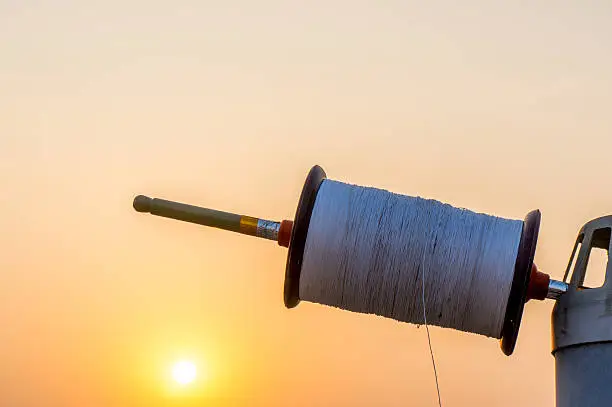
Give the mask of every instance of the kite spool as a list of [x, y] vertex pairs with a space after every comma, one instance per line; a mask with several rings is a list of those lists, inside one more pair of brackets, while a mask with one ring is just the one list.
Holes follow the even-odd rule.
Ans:
[[[503, 352], [508, 355], [512, 354], [517, 338], [524, 304], [527, 300], [527, 293], [535, 252], [540, 221], [540, 212], [536, 210], [529, 213], [524, 219], [520, 234], [511, 280], [503, 283], [509, 285], [509, 292], [504, 313], [502, 326], [497, 335], [489, 335], [500, 339]], [[321, 186], [327, 180], [326, 175], [322, 168], [315, 166], [311, 170], [306, 180], [299, 202], [289, 246], [289, 252], [286, 269], [284, 295], [286, 306], [290, 308], [296, 306], [300, 301], [300, 282], [304, 259], [304, 254], [314, 209]], [[470, 295], [470, 293], [460, 292], [455, 295]]]
[[[134, 208], [138, 211], [219, 228], [277, 241], [281, 245], [289, 248], [285, 275], [284, 294], [285, 305], [289, 308], [295, 307], [301, 299], [317, 301], [317, 297], [309, 287], [314, 281], [312, 273], [315, 269], [313, 259], [314, 236], [321, 236], [321, 230], [313, 230], [309, 240], [309, 232], [320, 211], [316, 204], [331, 196], [318, 196], [326, 193], [321, 187], [326, 180], [326, 174], [320, 166], [313, 166], [307, 177], [299, 201], [294, 221], [275, 222], [162, 200], [139, 196], [134, 199]], [[565, 289], [563, 285], [549, 279], [547, 275], [537, 271], [533, 263], [540, 220], [540, 211], [529, 212], [523, 221], [502, 220], [509, 227], [489, 229], [490, 234], [496, 232], [515, 234], [502, 242], [513, 247], [501, 247], [502, 253], [513, 253], [511, 258], [499, 263], [505, 268], [497, 282], [502, 287], [496, 287], [489, 282], [485, 285], [479, 285], [478, 273], [472, 274], [470, 284], [462, 284], [459, 291], [454, 292], [451, 287], [444, 288], [457, 297], [458, 303], [488, 286], [505, 294], [499, 301], [497, 310], [470, 310], [476, 312], [493, 314], [499, 321], [487, 328], [477, 327], [446, 320], [441, 325], [472, 332], [476, 332], [500, 339], [503, 352], [508, 356], [512, 353], [517, 339], [524, 303], [530, 299], [553, 298]], [[491, 225], [502, 219], [469, 212], [470, 216], [482, 223]], [[370, 308], [366, 311], [390, 317], [395, 317], [380, 309]], [[376, 194], [391, 194], [397, 199], [421, 199], [400, 196], [376, 189]], [[461, 210], [446, 205], [449, 216], [456, 216]], [[398, 319], [416, 323], [423, 322], [409, 317]], [[396, 291], [396, 295], [412, 295], [408, 289], [403, 292]], [[364, 312], [360, 307], [351, 306], [343, 308]], [[498, 271], [479, 268], [480, 274]], [[405, 235], [412, 230], [400, 227], [400, 231]], [[389, 256], [397, 256], [398, 251], [391, 250]], [[421, 233], [428, 228], [421, 227], [417, 232]], [[341, 184], [336, 181], [329, 181], [328, 187], [334, 183]], [[395, 241], [396, 247], [410, 247], [406, 244], [397, 246]], [[323, 253], [323, 257], [329, 257], [331, 253]], [[419, 278], [418, 272], [410, 278]], [[349, 253], [340, 247], [339, 252]], [[467, 248], [470, 242], [464, 242]], [[323, 280], [329, 277], [323, 274]], [[350, 295], [357, 295], [354, 290]], [[403, 267], [395, 268], [401, 271]], [[415, 284], [421, 284], [416, 279]], [[493, 304], [489, 298], [488, 304]]]

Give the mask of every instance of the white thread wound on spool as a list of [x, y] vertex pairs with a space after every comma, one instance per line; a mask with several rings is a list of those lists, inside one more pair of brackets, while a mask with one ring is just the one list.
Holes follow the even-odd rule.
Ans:
[[304, 252], [299, 291], [300, 299], [358, 312], [375, 314], [415, 324], [423, 323], [421, 296], [421, 266], [427, 264], [427, 277], [425, 281], [427, 321], [431, 324], [500, 338], [522, 229], [522, 222], [477, 213], [432, 200], [400, 195], [374, 188], [355, 186], [325, 179], [319, 189], [311, 218]]

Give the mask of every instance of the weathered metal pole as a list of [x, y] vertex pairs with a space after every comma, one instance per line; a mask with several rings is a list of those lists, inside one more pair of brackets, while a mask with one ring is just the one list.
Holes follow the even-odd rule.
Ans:
[[554, 308], [552, 318], [553, 340], [553, 352], [556, 368], [556, 407], [612, 407], [612, 277], [611, 270], [612, 262], [608, 261], [605, 283], [601, 287], [593, 288], [583, 287], [589, 255], [592, 248], [607, 249], [609, 259], [612, 224], [612, 215], [593, 220], [584, 225], [579, 234], [563, 281], [567, 279], [574, 256], [578, 256], [567, 292], [560, 296]]

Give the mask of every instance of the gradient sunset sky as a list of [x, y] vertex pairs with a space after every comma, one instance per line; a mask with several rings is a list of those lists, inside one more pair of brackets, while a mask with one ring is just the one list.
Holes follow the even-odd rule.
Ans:
[[[507, 218], [522, 219], [529, 210], [539, 208], [544, 214], [536, 258], [539, 267], [559, 279], [563, 273], [578, 229], [591, 218], [612, 213], [612, 4], [608, 1], [499, 2], [495, 1], [178, 1], [110, 0], [97, 2], [0, 0], [0, 405], [13, 407], [202, 406], [226, 407], [435, 406], [437, 401], [425, 330], [391, 320], [345, 312], [306, 302], [288, 311], [281, 302], [286, 250], [271, 242], [136, 213], [131, 206], [134, 195], [143, 194], [278, 220], [293, 217], [305, 175], [313, 164], [320, 164], [332, 179], [431, 198]], [[515, 355], [503, 357], [496, 340], [449, 330], [431, 329], [444, 406], [554, 406], [554, 365], [550, 341], [551, 302], [527, 304]], [[179, 387], [170, 380], [171, 364], [180, 359], [194, 360], [201, 374], [191, 386]]]

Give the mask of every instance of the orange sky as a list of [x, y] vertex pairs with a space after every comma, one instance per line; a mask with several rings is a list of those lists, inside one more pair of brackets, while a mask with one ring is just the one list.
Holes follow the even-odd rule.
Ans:
[[[273, 219], [292, 218], [306, 172], [314, 164], [322, 164], [331, 178], [431, 198], [509, 218], [521, 218], [531, 209], [540, 208], [544, 215], [536, 259], [541, 268], [559, 279], [567, 262], [576, 233], [585, 221], [612, 211], [610, 176], [612, 81], [612, 7], [607, 1], [543, 2], [529, 6], [485, 1], [377, 2], [351, 1], [106, 1], [97, 3], [59, 0], [54, 2], [0, 1], [0, 245], [0, 404], [8, 406], [150, 406], [436, 406], [435, 389], [424, 329], [386, 319], [349, 313], [307, 303], [288, 311], [281, 302], [286, 250], [266, 241], [138, 214], [131, 209], [132, 196], [140, 193]], [[515, 355], [504, 357], [495, 340], [441, 329], [432, 329], [443, 401], [448, 407], [554, 405], [554, 361], [550, 353], [550, 313], [553, 303], [528, 304]], [[193, 359], [209, 378], [177, 390], [168, 378], [171, 364], [181, 358]]]

